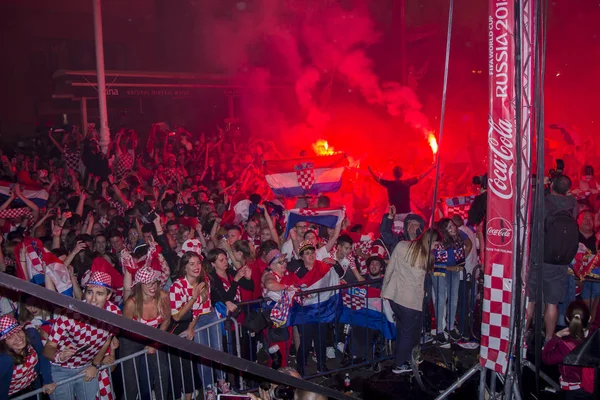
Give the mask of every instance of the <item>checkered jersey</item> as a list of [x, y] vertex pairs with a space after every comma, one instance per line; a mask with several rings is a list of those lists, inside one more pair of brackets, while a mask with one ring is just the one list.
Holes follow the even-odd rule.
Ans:
[[[189, 283], [185, 277], [183, 277], [176, 280], [171, 286], [169, 295], [172, 315], [176, 314], [181, 310], [183, 306], [193, 298], [193, 286]], [[192, 314], [194, 318], [212, 311], [212, 306], [210, 298], [210, 283], [207, 278], [205, 281], [208, 289], [208, 298], [204, 303], [200, 304], [200, 298], [198, 298], [192, 307]]]
[[[56, 358], [50, 361], [54, 364], [66, 368], [74, 369], [90, 365], [95, 357], [109, 338], [117, 334], [117, 329], [103, 322], [100, 322], [69, 310], [66, 310], [57, 318], [53, 326], [50, 334], [48, 340], [58, 344], [57, 355], [64, 347], [71, 347], [79, 350], [85, 346], [90, 345], [87, 349], [74, 355], [72, 358], [63, 363], [59, 363]], [[105, 307], [106, 310], [114, 313], [120, 315], [121, 311], [114, 303], [107, 301]]]
[[28, 387], [36, 379], [37, 375], [35, 368], [38, 363], [38, 355], [30, 344], [27, 349], [28, 353], [25, 363], [14, 366], [11, 380], [8, 395], [12, 395]]
[[119, 181], [124, 178], [127, 173], [133, 168], [134, 161], [131, 155], [127, 152], [123, 152], [120, 156], [116, 158], [114, 165], [114, 173], [116, 181]]

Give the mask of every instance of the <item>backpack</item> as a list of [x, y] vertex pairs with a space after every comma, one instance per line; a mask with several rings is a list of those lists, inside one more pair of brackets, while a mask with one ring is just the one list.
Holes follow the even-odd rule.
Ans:
[[544, 263], [556, 265], [569, 265], [574, 258], [578, 250], [579, 242], [579, 229], [577, 223], [569, 211], [562, 209], [553, 212], [547, 215], [544, 222], [545, 228], [544, 255]]

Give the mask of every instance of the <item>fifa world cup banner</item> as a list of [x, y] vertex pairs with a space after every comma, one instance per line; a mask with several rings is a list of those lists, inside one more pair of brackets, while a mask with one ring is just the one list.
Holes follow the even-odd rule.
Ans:
[[488, 35], [489, 55], [489, 117], [488, 140], [489, 149], [488, 158], [488, 175], [486, 245], [484, 277], [484, 294], [482, 314], [482, 334], [480, 352], [480, 361], [482, 366], [503, 374], [508, 366], [509, 339], [511, 311], [513, 262], [515, 238], [514, 226], [517, 203], [516, 192], [516, 143], [515, 74], [519, 72], [515, 59], [514, 23], [515, 13], [515, 2], [507, 1], [489, 0]]

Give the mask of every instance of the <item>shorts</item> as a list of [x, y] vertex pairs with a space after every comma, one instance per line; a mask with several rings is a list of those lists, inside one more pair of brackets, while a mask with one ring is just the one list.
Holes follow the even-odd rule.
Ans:
[[581, 298], [584, 300], [593, 299], [600, 297], [600, 283], [594, 282], [589, 282], [585, 281], [583, 285], [583, 289], [581, 294]]
[[564, 301], [566, 293], [568, 274], [568, 265], [564, 265], [542, 264], [541, 266], [532, 262], [529, 274], [529, 301], [536, 302], [537, 289], [538, 285], [537, 278], [538, 280], [537, 274], [540, 267], [542, 270], [542, 288], [543, 302], [547, 304], [558, 304]]

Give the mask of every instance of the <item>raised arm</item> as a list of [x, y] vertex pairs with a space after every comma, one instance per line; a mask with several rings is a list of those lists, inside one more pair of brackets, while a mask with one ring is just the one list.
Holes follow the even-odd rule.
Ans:
[[379, 183], [381, 182], [381, 177], [376, 175], [373, 171], [371, 167], [369, 165], [368, 170], [369, 172], [374, 179]]
[[58, 149], [61, 153], [64, 153], [64, 149], [62, 145], [53, 137], [52, 132], [53, 134], [53, 129], [50, 129], [48, 133], [50, 139], [53, 143]]
[[271, 234], [272, 240], [276, 242], [279, 248], [280, 246], [280, 238], [273, 221], [267, 210], [266, 206], [263, 206], [263, 211], [265, 219], [266, 222]]

